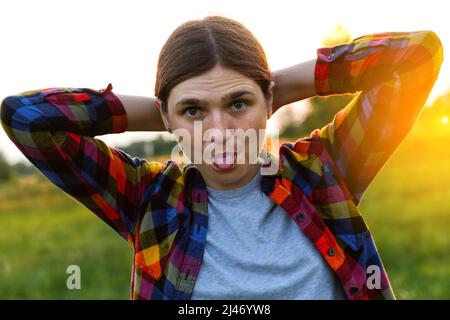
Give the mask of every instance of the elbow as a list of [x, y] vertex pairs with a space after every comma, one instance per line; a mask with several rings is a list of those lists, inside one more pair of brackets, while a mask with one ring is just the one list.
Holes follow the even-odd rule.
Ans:
[[[46, 124], [45, 118], [40, 110], [36, 106], [35, 104], [23, 99], [24, 95], [13, 95], [7, 97], [2, 100], [0, 108], [0, 122], [9, 138], [14, 142], [16, 142], [22, 139], [28, 139], [27, 134], [30, 134], [34, 131], [41, 130], [45, 130]], [[18, 136], [16, 131], [20, 131], [22, 134]]]
[[398, 63], [399, 71], [405, 73], [405, 82], [408, 82], [412, 86], [417, 86], [419, 81], [421, 81], [423, 85], [434, 83], [438, 76], [443, 60], [443, 45], [437, 33], [431, 30], [422, 30], [408, 33], [408, 40], [407, 44], [400, 52]]
[[6, 128], [6, 126], [11, 127], [11, 123], [13, 118], [13, 115], [18, 106], [17, 99], [16, 97], [12, 96], [8, 96], [2, 100], [0, 108], [0, 121], [3, 127]]
[[422, 46], [426, 48], [429, 53], [431, 58], [433, 62], [434, 70], [434, 74], [437, 76], [443, 61], [443, 46], [441, 40], [437, 34], [437, 33], [431, 30], [422, 31], [422, 40], [421, 42]]
[[432, 47], [436, 49], [442, 49], [442, 43], [440, 38], [435, 31], [429, 30], [425, 30], [424, 32], [423, 30], [424, 36], [424, 41], [426, 46], [428, 43], [428, 47]]

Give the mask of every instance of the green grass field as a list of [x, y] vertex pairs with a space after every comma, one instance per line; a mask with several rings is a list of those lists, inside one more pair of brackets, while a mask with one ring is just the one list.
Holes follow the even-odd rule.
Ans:
[[[0, 236], [0, 298], [7, 299], [23, 298], [32, 299], [128, 299], [132, 252], [128, 244], [92, 213], [41, 178], [30, 183], [25, 187], [19, 183], [1, 191], [2, 202], [18, 202], [9, 208], [2, 208], [0, 218], [2, 229]], [[69, 265], [78, 265], [81, 270], [81, 290], [67, 290], [66, 283], [67, 275], [66, 270]]]
[[[97, 217], [56, 188], [42, 177], [18, 180], [0, 187], [0, 299], [129, 299], [132, 253], [129, 245]], [[438, 124], [439, 128], [429, 132], [434, 124], [419, 123], [413, 130], [369, 188], [362, 201], [360, 208], [370, 227], [398, 298], [403, 299], [450, 299], [450, 147], [450, 125]], [[66, 267], [74, 264], [81, 267], [81, 290], [67, 290], [66, 285]]]

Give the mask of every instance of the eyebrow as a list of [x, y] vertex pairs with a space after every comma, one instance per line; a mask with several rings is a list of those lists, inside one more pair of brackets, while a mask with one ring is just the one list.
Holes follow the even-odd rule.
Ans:
[[[244, 95], [248, 94], [254, 96], [255, 96], [253, 92], [246, 90], [239, 90], [232, 92], [225, 95], [221, 98], [221, 101], [224, 102], [230, 101], [238, 98]], [[203, 103], [205, 103], [201, 100], [196, 98], [191, 98], [187, 97], [189, 98], [184, 98], [177, 102], [175, 106], [184, 105], [199, 105]]]

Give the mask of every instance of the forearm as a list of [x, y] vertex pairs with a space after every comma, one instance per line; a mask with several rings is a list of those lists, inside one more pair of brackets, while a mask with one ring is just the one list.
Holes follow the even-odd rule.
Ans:
[[[377, 84], [387, 80], [393, 76], [393, 70], [401, 70], [401, 65], [408, 64], [407, 58], [394, 60], [392, 57], [403, 52], [404, 56], [408, 57], [414, 49], [416, 43], [420, 43], [432, 55], [437, 55], [434, 48], [439, 48], [440, 41], [433, 32], [425, 31], [417, 32], [394, 32], [371, 34], [359, 37], [344, 45], [337, 45], [333, 47], [327, 47], [319, 48], [317, 57], [293, 66], [273, 72], [273, 78], [275, 83], [273, 107], [273, 112], [284, 105], [298, 101], [317, 95], [327, 95], [347, 93], [353, 93], [357, 91], [367, 89]], [[411, 37], [409, 42], [404, 41], [406, 37]], [[423, 59], [416, 63], [423, 63]], [[387, 67], [373, 67], [384, 65]]]
[[273, 72], [273, 79], [275, 83], [273, 110], [274, 112], [282, 106], [314, 96], [317, 94], [315, 88], [315, 71], [316, 59], [312, 59], [284, 69], [277, 70]]
[[[63, 133], [74, 133], [83, 136], [93, 136], [114, 133], [119, 133], [125, 131], [126, 118], [125, 111], [118, 100], [110, 90], [112, 85], [105, 89], [97, 90], [86, 88], [58, 87], [31, 90], [6, 97], [1, 103], [1, 121], [11, 140], [17, 144], [33, 142], [33, 148], [47, 149], [48, 141], [42, 137], [48, 134]], [[17, 115], [22, 115], [18, 119]]]
[[130, 95], [116, 94], [119, 99], [122, 103], [126, 111], [127, 117], [127, 131], [164, 131], [166, 130], [163, 124], [160, 113], [156, 106], [154, 102], [155, 98], [154, 97], [138, 96]]
[[317, 95], [324, 95], [354, 93], [358, 91], [365, 91], [388, 81], [397, 81], [404, 91], [411, 87], [416, 87], [421, 79], [435, 76], [439, 68], [442, 52], [442, 46], [438, 37], [434, 32], [426, 30], [406, 32], [383, 32], [364, 35], [354, 39], [348, 43], [329, 47], [325, 47], [317, 49], [316, 82]]

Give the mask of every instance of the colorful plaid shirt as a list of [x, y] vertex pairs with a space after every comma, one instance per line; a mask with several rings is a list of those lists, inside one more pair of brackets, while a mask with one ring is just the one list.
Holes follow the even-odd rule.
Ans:
[[[262, 176], [261, 187], [265, 194], [283, 208], [312, 242], [339, 279], [348, 299], [395, 299], [394, 293], [370, 232], [358, 208], [365, 190], [405, 137], [417, 119], [438, 75], [443, 58], [443, 49], [438, 36], [432, 31], [390, 32], [365, 35], [345, 44], [317, 49], [315, 84], [318, 95], [357, 93], [352, 101], [336, 114], [331, 122], [297, 141], [281, 144], [278, 155], [271, 156], [280, 163], [276, 174]], [[131, 286], [131, 299], [190, 299], [202, 262], [208, 225], [208, 196], [205, 182], [196, 166], [190, 163], [182, 164], [169, 160], [165, 164], [132, 157], [119, 149], [107, 145], [95, 136], [110, 133], [120, 133], [126, 131], [127, 119], [125, 109], [109, 84], [106, 89], [96, 90], [85, 88], [56, 87], [28, 91], [7, 97], [2, 101], [1, 116], [2, 124], [9, 137], [34, 166], [54, 184], [92, 211], [128, 241], [134, 252]], [[371, 276], [378, 268], [380, 285], [371, 286]]]

